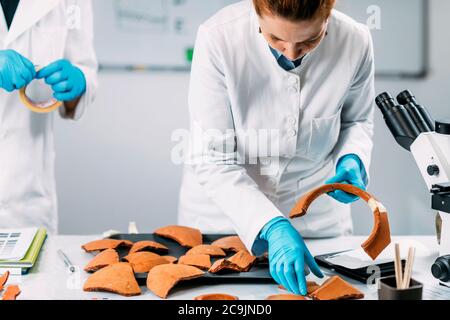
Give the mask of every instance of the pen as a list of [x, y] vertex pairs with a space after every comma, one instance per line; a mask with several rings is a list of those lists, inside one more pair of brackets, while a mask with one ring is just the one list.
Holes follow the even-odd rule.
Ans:
[[71, 262], [64, 252], [62, 250], [58, 250], [58, 253], [60, 257], [63, 261], [70, 272], [73, 273], [75, 272], [75, 267]]

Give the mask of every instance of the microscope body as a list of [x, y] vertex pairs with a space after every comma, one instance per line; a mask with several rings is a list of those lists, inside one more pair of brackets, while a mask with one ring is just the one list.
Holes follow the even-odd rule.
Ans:
[[450, 255], [450, 134], [434, 132], [420, 134], [411, 146], [411, 151], [427, 186], [432, 195], [432, 209], [438, 211], [442, 222], [442, 227], [440, 253], [441, 256]]
[[376, 102], [383, 114], [388, 127], [399, 145], [411, 152], [425, 181], [432, 198], [431, 208], [439, 213], [442, 223], [440, 250], [440, 256], [433, 265], [431, 269], [434, 277], [440, 280], [441, 284], [450, 286], [450, 121], [434, 121], [426, 108], [419, 105], [411, 92], [406, 90], [397, 96], [398, 104], [389, 93], [382, 93], [377, 97]]

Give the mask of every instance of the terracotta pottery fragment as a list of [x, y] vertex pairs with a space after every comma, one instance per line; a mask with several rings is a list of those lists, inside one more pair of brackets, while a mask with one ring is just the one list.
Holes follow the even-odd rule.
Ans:
[[221, 301], [230, 300], [239, 300], [239, 298], [238, 297], [226, 294], [222, 294], [218, 293], [216, 294], [207, 294], [198, 296], [193, 299], [196, 300], [200, 300], [204, 301], [211, 300]]
[[[320, 286], [320, 285], [315, 282], [311, 281], [307, 281], [307, 292], [308, 296], [314, 292], [321, 287]], [[280, 285], [277, 287], [281, 290], [287, 291], [288, 290], [281, 285]]]
[[320, 288], [320, 285], [315, 282], [312, 282], [308, 281], [307, 284], [307, 292], [308, 296], [312, 294], [314, 292]]
[[191, 248], [202, 244], [202, 236], [201, 232], [197, 229], [181, 226], [168, 226], [166, 227], [160, 228], [154, 231], [154, 235], [155, 234], [162, 237], [171, 239], [179, 243], [181, 246]]
[[103, 291], [110, 292], [125, 296], [134, 296], [142, 294], [140, 288], [135, 278], [133, 270], [130, 264], [121, 262], [116, 264], [111, 265], [100, 270], [90, 276], [85, 283], [83, 289], [85, 291]]
[[83, 269], [87, 272], [95, 272], [105, 267], [119, 262], [119, 256], [116, 250], [112, 249], [108, 249], [101, 252], [90, 261]]
[[338, 276], [334, 276], [326, 281], [321, 287], [311, 294], [311, 298], [315, 300], [339, 300], [356, 299], [360, 299], [364, 298], [364, 294], [356, 288], [351, 285]]
[[227, 251], [237, 252], [242, 251], [247, 251], [247, 249], [244, 244], [238, 236], [228, 236], [219, 239], [213, 242], [212, 241], [212, 245], [219, 247], [224, 250]]
[[1, 276], [0, 277], [0, 291], [2, 291], [9, 278], [10, 273], [11, 272], [7, 271]]
[[230, 263], [235, 264], [241, 271], [242, 272], [248, 272], [253, 266], [256, 260], [256, 257], [250, 254], [246, 250], [244, 251], [240, 251], [231, 257], [227, 259]]
[[161, 256], [165, 259], [170, 263], [172, 263], [172, 264], [177, 262], [178, 260], [179, 259], [173, 256]]
[[19, 295], [21, 292], [19, 286], [15, 285], [9, 285], [6, 289], [4, 294], [2, 298], [2, 300], [10, 300], [8, 301], [16, 300], [16, 299]]
[[148, 289], [152, 291], [156, 295], [164, 299], [167, 297], [171, 289], [176, 286], [177, 283], [181, 281], [189, 280], [200, 277], [205, 273], [199, 269], [195, 267], [185, 265], [175, 264], [167, 264], [165, 265], [160, 265], [153, 268], [149, 273], [147, 279], [147, 285]]
[[330, 185], [325, 185], [309, 192], [298, 201], [290, 213], [290, 218], [295, 218], [304, 216], [312, 203], [320, 196], [334, 191], [339, 190], [355, 195], [367, 202], [374, 215], [374, 227], [369, 237], [361, 246], [374, 261], [379, 255], [391, 242], [390, 230], [387, 211], [384, 206], [371, 195], [364, 190], [348, 184], [328, 184]]
[[177, 264], [181, 264], [193, 266], [203, 270], [208, 270], [211, 266], [211, 260], [209, 255], [203, 254], [193, 254], [189, 255], [185, 255], [180, 257]]
[[139, 252], [132, 253], [128, 255], [123, 258], [125, 261], [129, 262], [133, 269], [134, 273], [146, 273], [150, 271], [154, 267], [158, 265], [170, 263], [166, 258], [162, 257], [157, 254], [150, 252], [143, 251]]
[[212, 257], [225, 257], [226, 255], [225, 251], [219, 247], [218, 246], [210, 245], [201, 245], [194, 247], [187, 251], [185, 255], [193, 255], [204, 254], [208, 255]]
[[129, 254], [142, 251], [152, 251], [160, 253], [167, 253], [169, 249], [165, 246], [157, 242], [153, 241], [141, 241], [134, 243], [130, 250]]
[[83, 248], [86, 252], [90, 252], [103, 251], [109, 249], [116, 249], [119, 247], [132, 247], [133, 243], [131, 241], [125, 240], [106, 239], [102, 239], [100, 240], [96, 240], [83, 245], [82, 246], [82, 250]]
[[224, 270], [232, 271], [237, 272], [248, 272], [253, 266], [256, 261], [256, 257], [253, 256], [246, 251], [240, 251], [228, 259], [219, 259], [213, 264], [209, 270], [210, 273], [217, 273]]
[[275, 294], [277, 295], [272, 295], [267, 297], [266, 300], [309, 300], [303, 296], [299, 295], [291, 294]]

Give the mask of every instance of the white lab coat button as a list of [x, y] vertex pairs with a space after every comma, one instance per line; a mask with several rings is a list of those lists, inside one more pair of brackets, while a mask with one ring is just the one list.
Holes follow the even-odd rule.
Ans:
[[292, 95], [294, 95], [298, 93], [298, 89], [295, 87], [290, 87], [289, 89], [289, 93]]
[[292, 76], [290, 77], [289, 78], [288, 82], [290, 85], [294, 85], [298, 83], [298, 81], [297, 77], [293, 76]]
[[297, 119], [293, 116], [289, 116], [288, 119], [288, 124], [293, 125], [295, 125], [297, 121]]
[[291, 137], [295, 137], [297, 135], [297, 131], [293, 129], [289, 129], [291, 130], [288, 130], [288, 135]]

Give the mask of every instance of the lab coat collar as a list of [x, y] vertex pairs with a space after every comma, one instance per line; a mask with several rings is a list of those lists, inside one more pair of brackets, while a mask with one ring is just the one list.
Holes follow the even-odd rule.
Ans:
[[36, 23], [61, 2], [61, 0], [22, 0], [20, 1], [13, 20], [9, 31], [4, 43], [5, 47], [12, 43], [16, 39], [28, 29]]

